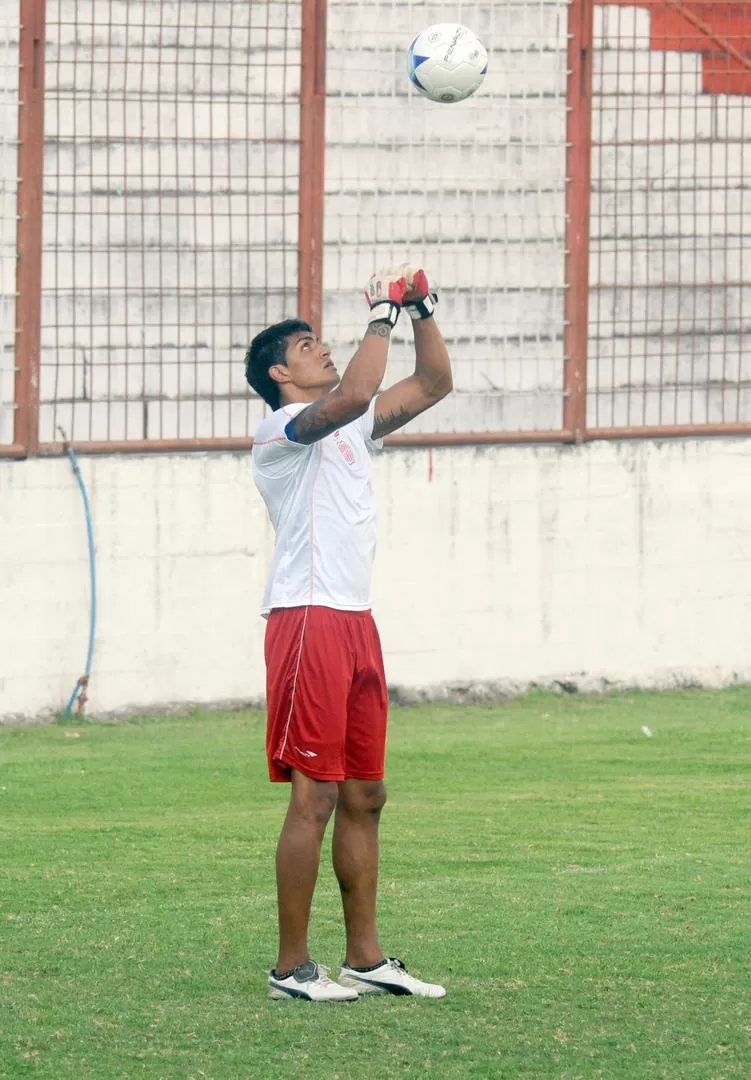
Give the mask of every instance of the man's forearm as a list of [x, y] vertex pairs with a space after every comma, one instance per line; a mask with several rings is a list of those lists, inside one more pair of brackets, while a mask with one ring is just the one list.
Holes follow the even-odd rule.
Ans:
[[349, 364], [341, 380], [340, 387], [341, 394], [370, 402], [377, 392], [384, 378], [388, 354], [391, 331], [390, 325], [384, 321], [369, 323], [360, 345]]
[[453, 382], [449, 353], [442, 335], [433, 317], [413, 322], [416, 361], [415, 366], [415, 374], [427, 391], [442, 398], [452, 390]]

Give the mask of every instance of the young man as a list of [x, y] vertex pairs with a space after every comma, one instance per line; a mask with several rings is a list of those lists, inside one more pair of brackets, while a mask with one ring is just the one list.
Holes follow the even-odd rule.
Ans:
[[[267, 751], [270, 780], [291, 783], [291, 796], [276, 855], [280, 953], [268, 980], [270, 997], [349, 1001], [370, 992], [443, 997], [444, 987], [414, 979], [399, 960], [383, 955], [376, 929], [379, 816], [387, 797], [383, 781], [387, 712], [387, 693], [379, 637], [370, 612], [371, 573], [376, 541], [376, 515], [368, 450], [381, 446], [381, 439], [442, 399], [453, 387], [447, 347], [433, 317], [435, 299], [423, 271], [405, 265], [373, 274], [365, 291], [370, 310], [365, 335], [343, 376], [339, 376], [329, 350], [303, 321], [289, 320], [267, 328], [254, 339], [246, 356], [247, 381], [274, 411], [259, 425], [252, 452], [254, 475], [275, 529], [275, 550], [263, 604], [268, 621], [265, 643], [267, 675]], [[333, 864], [340, 885], [346, 933], [346, 955], [337, 982], [329, 979], [327, 969], [309, 958], [308, 924], [324, 832], [334, 813]], [[391, 331], [403, 308], [413, 320], [416, 361], [413, 374], [376, 397], [384, 376]]]

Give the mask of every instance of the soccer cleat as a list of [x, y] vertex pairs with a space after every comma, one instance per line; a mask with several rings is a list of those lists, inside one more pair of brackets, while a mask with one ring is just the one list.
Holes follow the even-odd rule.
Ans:
[[424, 982], [410, 975], [402, 961], [395, 958], [387, 958], [378, 965], [364, 970], [352, 968], [345, 962], [340, 969], [339, 985], [355, 988], [360, 993], [388, 993], [396, 995], [409, 995], [433, 998], [442, 998], [447, 994], [444, 986]]
[[313, 1001], [352, 1001], [358, 998], [357, 990], [339, 984], [328, 977], [328, 969], [312, 960], [308, 960], [286, 974], [283, 978], [279, 978], [273, 969], [268, 978], [269, 997], [274, 999], [297, 998]]

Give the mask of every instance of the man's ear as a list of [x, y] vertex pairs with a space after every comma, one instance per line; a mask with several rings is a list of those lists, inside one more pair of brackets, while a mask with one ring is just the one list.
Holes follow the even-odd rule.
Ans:
[[291, 376], [288, 367], [283, 364], [275, 364], [268, 368], [269, 376], [278, 383], [285, 383], [291, 381]]

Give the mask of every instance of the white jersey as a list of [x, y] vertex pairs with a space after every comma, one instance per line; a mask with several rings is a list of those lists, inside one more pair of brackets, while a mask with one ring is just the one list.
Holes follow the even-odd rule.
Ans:
[[300, 403], [288, 405], [267, 416], [258, 427], [252, 452], [254, 479], [267, 507], [276, 534], [275, 551], [261, 609], [265, 617], [272, 609], [316, 604], [342, 610], [367, 610], [370, 606], [371, 580], [376, 544], [376, 503], [372, 486], [369, 450], [381, 448], [383, 440], [373, 440], [374, 401], [365, 414], [309, 446], [288, 440], [284, 427], [307, 405]]

